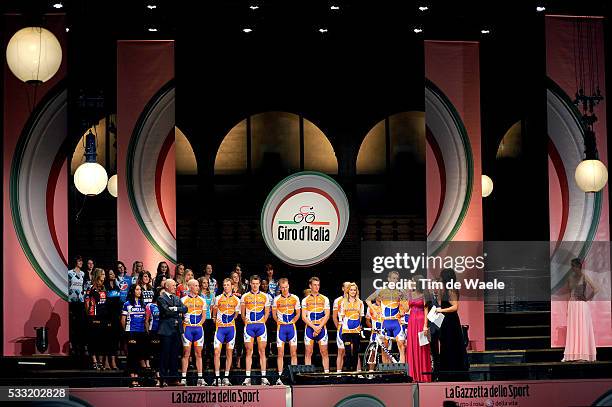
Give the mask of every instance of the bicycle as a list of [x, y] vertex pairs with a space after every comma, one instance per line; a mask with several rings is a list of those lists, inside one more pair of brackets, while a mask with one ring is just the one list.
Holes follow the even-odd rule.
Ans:
[[388, 336], [384, 328], [379, 329], [373, 328], [364, 328], [361, 333], [363, 337], [363, 331], [372, 331], [376, 336], [374, 341], [369, 343], [364, 353], [362, 366], [376, 366], [381, 362], [383, 352], [389, 359], [391, 363], [398, 363], [399, 357], [399, 353], [392, 352], [393, 342], [395, 338]]
[[[308, 205], [300, 206], [299, 213], [295, 214], [293, 219], [295, 223], [300, 223], [304, 220], [307, 223], [312, 223], [315, 219], [315, 214], [313, 211], [314, 207]], [[306, 208], [306, 211], [304, 211], [304, 208]]]

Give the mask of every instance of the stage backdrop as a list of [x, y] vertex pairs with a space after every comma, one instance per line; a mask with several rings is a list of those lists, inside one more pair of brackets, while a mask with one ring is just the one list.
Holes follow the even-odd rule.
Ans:
[[[610, 309], [610, 274], [608, 185], [598, 193], [583, 193], [575, 183], [575, 169], [584, 157], [583, 127], [580, 114], [573, 102], [579, 86], [576, 81], [576, 71], [584, 70], [586, 78], [598, 76], [599, 87], [604, 98], [593, 110], [598, 119], [594, 126], [599, 159], [607, 166], [607, 141], [603, 30], [603, 19], [594, 17], [546, 16], [546, 58], [548, 82], [547, 95], [549, 150], [549, 191], [551, 258], [551, 284], [553, 291], [551, 306], [551, 347], [565, 347], [567, 307], [566, 295], [555, 295], [555, 290], [563, 285], [568, 272], [571, 258], [580, 257], [585, 259], [584, 270], [599, 288], [599, 292], [590, 303], [597, 346], [612, 346], [612, 321]], [[592, 47], [593, 56], [599, 56], [590, 60], [588, 50]], [[579, 49], [583, 49], [584, 56], [577, 53]], [[585, 83], [587, 94], [591, 91]]]
[[[47, 327], [49, 331], [49, 347], [47, 353], [64, 355], [68, 350], [67, 256], [68, 236], [68, 219], [67, 190], [68, 176], [66, 152], [62, 147], [67, 135], [67, 91], [63, 80], [66, 75], [66, 59], [65, 22], [64, 15], [47, 15], [45, 27], [55, 34], [62, 46], [63, 54], [61, 66], [57, 74], [37, 89], [18, 80], [4, 62], [3, 179], [3, 352], [4, 356], [29, 355], [35, 354], [35, 327]], [[6, 16], [6, 41], [24, 25], [22, 16]]]
[[[425, 109], [427, 148], [427, 220], [429, 251], [442, 253], [450, 248], [446, 244], [452, 241], [463, 241], [480, 242], [483, 238], [481, 183], [479, 43], [470, 42], [425, 41], [426, 105]], [[462, 324], [468, 325], [472, 350], [484, 350], [484, 297], [481, 292], [468, 297], [462, 294], [462, 300], [459, 312]], [[457, 278], [485, 278], [474, 272], [466, 272]], [[465, 255], [480, 255], [483, 253], [461, 253]], [[431, 273], [437, 278], [440, 269]]]
[[167, 261], [171, 267], [176, 261], [176, 175], [174, 150], [175, 130], [174, 47], [174, 41], [118, 41], [118, 54], [117, 125], [118, 129], [117, 154], [118, 193], [117, 208], [118, 258], [130, 268], [135, 260], [142, 260], [145, 268], [155, 276], [158, 261]]

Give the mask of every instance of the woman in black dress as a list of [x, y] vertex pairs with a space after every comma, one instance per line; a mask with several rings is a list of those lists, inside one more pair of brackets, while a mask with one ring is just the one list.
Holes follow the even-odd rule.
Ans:
[[439, 340], [440, 342], [440, 370], [439, 381], [465, 380], [469, 379], [467, 373], [466, 357], [466, 352], [461, 324], [458, 313], [459, 303], [459, 291], [446, 288], [448, 283], [453, 282], [457, 280], [455, 270], [448, 268], [443, 270], [440, 275], [440, 279], [444, 285], [444, 289], [440, 293], [439, 301], [441, 308], [436, 310], [444, 315], [444, 319], [440, 328]]
[[117, 356], [119, 349], [119, 342], [122, 330], [120, 322], [122, 305], [120, 298], [120, 286], [115, 273], [114, 270], [107, 270], [107, 277], [104, 282], [105, 287], [107, 294], [107, 298], [106, 302], [110, 325], [109, 335], [107, 338], [109, 355], [108, 362], [110, 369], [117, 370]]

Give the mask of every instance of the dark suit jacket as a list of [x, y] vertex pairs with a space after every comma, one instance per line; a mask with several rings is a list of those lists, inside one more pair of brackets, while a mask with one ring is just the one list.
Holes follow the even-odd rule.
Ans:
[[[187, 312], [187, 309], [176, 295], [172, 295], [170, 299], [165, 293], [159, 296], [157, 303], [160, 312], [160, 316], [158, 334], [162, 336], [168, 336], [172, 335], [176, 332], [181, 333], [183, 332], [183, 326], [182, 322], [183, 314]], [[177, 311], [170, 310], [170, 307], [177, 307]]]

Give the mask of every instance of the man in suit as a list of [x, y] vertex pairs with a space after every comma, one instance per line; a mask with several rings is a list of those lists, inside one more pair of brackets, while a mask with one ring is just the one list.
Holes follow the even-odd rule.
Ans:
[[181, 385], [178, 376], [178, 358], [183, 326], [182, 322], [183, 314], [187, 312], [187, 307], [183, 305], [179, 298], [175, 295], [176, 287], [176, 282], [169, 278], [165, 283], [165, 290], [159, 297], [157, 302], [160, 314], [158, 333], [161, 343], [160, 366], [160, 375], [163, 383], [170, 385]]

